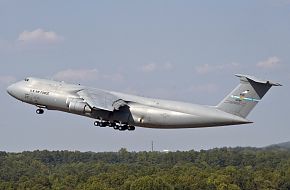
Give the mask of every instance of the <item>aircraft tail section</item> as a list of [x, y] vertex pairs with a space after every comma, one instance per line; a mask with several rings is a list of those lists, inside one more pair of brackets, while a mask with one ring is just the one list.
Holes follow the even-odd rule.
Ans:
[[217, 105], [217, 109], [219, 109], [228, 113], [236, 115], [245, 118], [262, 98], [266, 93], [272, 86], [281, 86], [281, 84], [277, 83], [273, 83], [269, 81], [260, 80], [255, 77], [246, 75], [236, 74], [235, 76], [239, 77], [240, 79], [240, 84], [227, 96]]

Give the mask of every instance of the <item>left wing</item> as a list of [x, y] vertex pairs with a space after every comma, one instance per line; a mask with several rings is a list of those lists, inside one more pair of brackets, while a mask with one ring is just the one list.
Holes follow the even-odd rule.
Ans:
[[99, 110], [103, 110], [110, 111], [119, 110], [120, 107], [128, 105], [126, 101], [121, 99], [118, 97], [108, 92], [102, 90], [94, 89], [83, 89], [76, 93], [80, 96], [80, 98], [84, 99], [84, 100], [91, 108]]

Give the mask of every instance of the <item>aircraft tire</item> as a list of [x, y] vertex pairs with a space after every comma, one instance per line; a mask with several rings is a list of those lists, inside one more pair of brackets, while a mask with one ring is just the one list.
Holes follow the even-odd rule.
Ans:
[[44, 112], [44, 110], [42, 109], [37, 109], [36, 112], [38, 114], [43, 114]]
[[135, 130], [135, 126], [128, 126], [128, 130], [130, 131], [134, 131]]
[[106, 127], [107, 126], [106, 122], [101, 122], [99, 126], [102, 127]]
[[127, 128], [128, 130], [127, 126], [119, 126], [119, 130], [122, 131], [126, 130]]

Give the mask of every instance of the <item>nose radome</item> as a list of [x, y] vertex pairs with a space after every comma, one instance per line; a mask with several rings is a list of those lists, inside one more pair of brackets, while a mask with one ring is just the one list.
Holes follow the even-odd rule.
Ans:
[[13, 92], [14, 84], [13, 84], [7, 87], [7, 93], [12, 96], [13, 96]]
[[13, 97], [19, 100], [22, 100], [23, 98], [23, 96], [25, 92], [25, 87], [23, 85], [22, 81], [15, 83], [10, 85], [10, 86], [7, 87], [7, 93]]

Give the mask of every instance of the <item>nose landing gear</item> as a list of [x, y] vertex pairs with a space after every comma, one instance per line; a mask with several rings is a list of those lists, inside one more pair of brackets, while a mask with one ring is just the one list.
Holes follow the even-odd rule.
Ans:
[[43, 114], [44, 112], [44, 110], [39, 108], [39, 109], [36, 110], [36, 113], [39, 114]]

